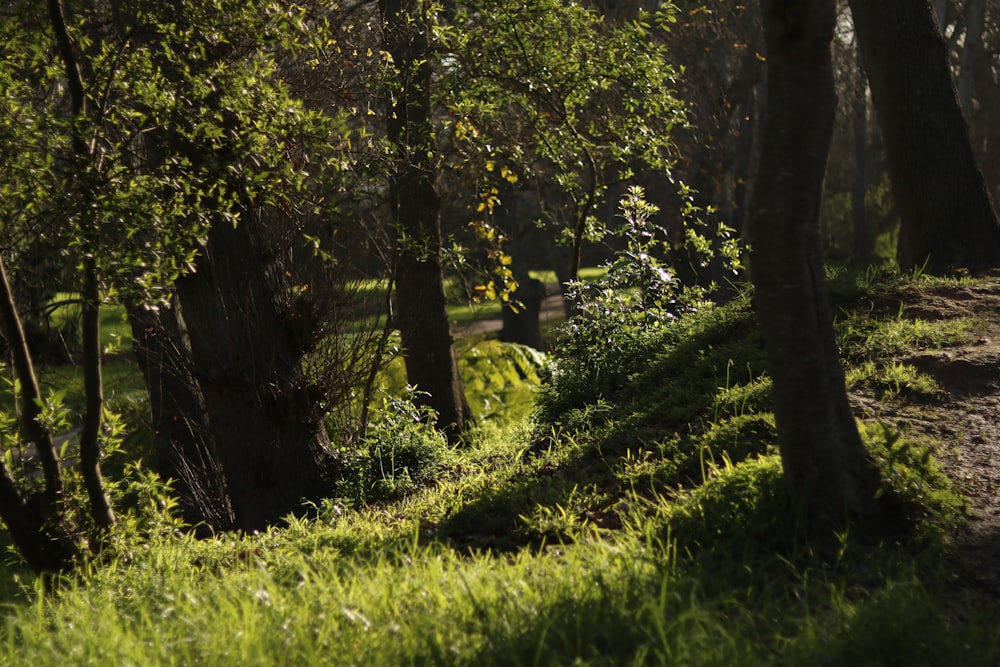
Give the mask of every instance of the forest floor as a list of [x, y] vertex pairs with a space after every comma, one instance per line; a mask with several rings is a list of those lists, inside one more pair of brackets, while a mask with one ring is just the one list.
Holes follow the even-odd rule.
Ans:
[[906, 317], [932, 321], [971, 317], [976, 322], [970, 343], [941, 349], [909, 351], [900, 355], [898, 360], [932, 376], [948, 394], [941, 401], [885, 403], [859, 392], [852, 394], [856, 412], [864, 416], [895, 424], [906, 439], [940, 442], [937, 457], [944, 471], [967, 500], [967, 520], [955, 537], [955, 578], [964, 590], [955, 591], [995, 603], [1000, 602], [1000, 278], [995, 277], [968, 285], [935, 284], [897, 294], [894, 303], [872, 305], [873, 309], [883, 307], [898, 308], [901, 300]]

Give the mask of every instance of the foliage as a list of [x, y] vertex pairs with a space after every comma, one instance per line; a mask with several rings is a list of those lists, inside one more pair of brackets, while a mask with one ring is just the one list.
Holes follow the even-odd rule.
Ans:
[[354, 450], [343, 448], [340, 455], [346, 459], [337, 493], [354, 504], [389, 501], [404, 496], [433, 479], [446, 459], [448, 447], [444, 436], [432, 426], [433, 420], [430, 408], [418, 406], [414, 401], [416, 391], [408, 387], [407, 393], [400, 397], [390, 396], [383, 397], [381, 405], [374, 416], [362, 445]]
[[445, 13], [433, 32], [443, 55], [439, 74], [441, 82], [436, 93], [448, 115], [441, 133], [446, 181], [474, 187], [469, 223], [478, 238], [492, 247], [488, 254], [494, 263], [493, 279], [481, 286], [482, 293], [504, 296], [515, 288], [507, 255], [501, 248], [504, 236], [494, 210], [522, 192], [537, 192], [542, 209], [538, 225], [548, 229], [553, 238], [573, 247], [578, 259], [580, 243], [602, 239], [605, 223], [595, 215], [609, 183], [625, 178], [635, 169], [665, 173], [676, 156], [672, 146], [672, 131], [684, 122], [681, 103], [674, 96], [678, 71], [668, 63], [663, 47], [647, 40], [651, 18], [645, 12], [632, 21], [611, 24], [589, 5], [551, 0], [507, 2], [477, 0]]
[[[549, 371], [549, 362], [544, 354], [527, 346], [485, 339], [461, 339], [455, 342], [459, 370], [470, 407], [477, 422], [501, 422], [516, 421], [528, 415], [534, 406], [536, 392]], [[395, 356], [385, 367], [379, 377], [380, 391], [389, 396], [401, 396], [406, 390], [405, 370], [401, 356]]]
[[622, 224], [614, 233], [623, 239], [623, 247], [607, 265], [606, 275], [597, 281], [572, 283], [569, 293], [576, 306], [577, 314], [563, 329], [560, 351], [562, 357], [587, 356], [595, 350], [606, 350], [629, 338], [633, 331], [644, 332], [653, 331], [669, 323], [683, 313], [707, 306], [715, 284], [704, 287], [682, 282], [677, 269], [669, 263], [671, 258], [683, 255], [704, 269], [717, 252], [724, 256], [728, 268], [734, 272], [739, 266], [738, 249], [725, 228], [719, 228], [718, 233], [725, 243], [715, 251], [713, 241], [706, 236], [707, 226], [696, 217], [698, 212], [690, 200], [682, 214], [685, 223], [682, 241], [671, 242], [666, 229], [651, 220], [659, 209], [645, 200], [642, 188], [634, 185], [620, 203]]

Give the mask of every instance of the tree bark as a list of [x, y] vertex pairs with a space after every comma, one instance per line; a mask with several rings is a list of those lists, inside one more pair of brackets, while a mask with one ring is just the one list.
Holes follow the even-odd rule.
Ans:
[[897, 255], [902, 269], [909, 270], [925, 267], [931, 273], [944, 273], [960, 268], [977, 271], [1000, 266], [1000, 224], [981, 171], [975, 160], [949, 67], [946, 47], [929, 0], [849, 0], [856, 30], [861, 45], [873, 100], [886, 149], [894, 199], [901, 222]]
[[63, 484], [58, 453], [52, 433], [41, 423], [41, 393], [20, 314], [14, 299], [13, 290], [6, 269], [6, 264], [0, 256], [0, 328], [7, 342], [15, 373], [21, 386], [20, 415], [20, 425], [25, 438], [33, 443], [42, 466], [45, 483], [45, 496], [49, 504], [54, 507], [61, 501], [63, 494]]
[[100, 296], [96, 264], [91, 256], [84, 260], [84, 274], [81, 292], [82, 308], [82, 329], [84, 384], [86, 401], [84, 417], [79, 441], [80, 468], [90, 504], [91, 515], [98, 530], [105, 530], [114, 524], [115, 516], [105, 490], [100, 465], [100, 434], [103, 418], [104, 403], [100, 339]]
[[0, 459], [0, 516], [17, 550], [36, 574], [45, 575], [55, 575], [67, 572], [71, 569], [81, 555], [81, 550], [69, 531], [61, 521], [61, 517], [47, 501], [38, 502], [39, 498], [23, 499], [5, 463]]
[[304, 375], [302, 365], [312, 324], [309, 313], [300, 311], [287, 278], [293, 267], [288, 266], [281, 239], [283, 220], [257, 209], [246, 212], [237, 227], [225, 221], [213, 225], [195, 271], [177, 281], [177, 292], [190, 337], [193, 366], [207, 409], [209, 426], [223, 470], [237, 526], [247, 531], [260, 530], [301, 507], [304, 501], [317, 501], [329, 494], [337, 461], [328, 439], [316, 392]]
[[173, 303], [160, 305], [154, 308], [132, 304], [127, 307], [133, 336], [134, 349], [147, 386], [156, 441], [158, 471], [162, 477], [175, 480], [174, 490], [179, 496], [182, 515], [188, 523], [198, 529], [203, 526], [212, 531], [226, 531], [236, 527], [236, 520], [230, 500], [224, 474], [217, 455], [215, 442], [210, 429], [205, 401], [194, 374], [190, 342], [185, 325], [177, 307]]
[[397, 288], [397, 312], [408, 382], [422, 392], [417, 399], [437, 412], [437, 424], [453, 443], [467, 429], [471, 416], [460, 377], [448, 319], [441, 258], [442, 235], [440, 218], [441, 204], [435, 183], [437, 153], [432, 128], [430, 88], [432, 75], [428, 38], [428, 3], [424, 0], [380, 0], [379, 6], [383, 24], [384, 43], [398, 69], [399, 81], [388, 88], [387, 135], [395, 150], [395, 168], [390, 178], [390, 211], [397, 230], [399, 249], [395, 277]]
[[985, 9], [985, 0], [966, 0], [964, 11], [965, 21], [965, 35], [961, 54], [957, 84], [957, 91], [960, 105], [967, 121], [971, 124], [972, 118], [972, 94], [974, 77], [977, 61], [983, 57], [983, 45], [982, 36], [984, 27]]
[[853, 248], [854, 263], [858, 266], [864, 267], [871, 264], [873, 252], [873, 233], [867, 216], [866, 199], [868, 184], [868, 151], [867, 132], [868, 128], [867, 83], [860, 46], [856, 44], [856, 63], [854, 97], [852, 110], [854, 170], [851, 194], [852, 224], [854, 237]]
[[878, 475], [860, 438], [848, 401], [827, 301], [819, 225], [820, 203], [836, 105], [830, 47], [836, 13], [833, 0], [762, 0], [767, 51], [767, 116], [764, 124], [759, 171], [749, 219], [752, 249], [751, 266], [757, 312], [765, 338], [769, 371], [773, 379], [774, 409], [785, 476], [794, 497], [802, 501], [814, 531], [827, 532], [848, 520], [865, 518], [873, 505]]

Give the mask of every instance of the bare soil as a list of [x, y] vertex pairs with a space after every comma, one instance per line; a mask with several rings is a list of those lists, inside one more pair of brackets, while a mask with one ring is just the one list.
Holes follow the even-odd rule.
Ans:
[[910, 364], [931, 375], [948, 393], [946, 400], [923, 403], [884, 404], [858, 393], [851, 397], [859, 414], [897, 425], [904, 437], [940, 443], [935, 450], [937, 460], [967, 501], [967, 520], [954, 537], [952, 565], [957, 592], [994, 604], [1000, 603], [1000, 278], [993, 278], [970, 286], [941, 285], [907, 290], [899, 296], [908, 317], [935, 320], [972, 317], [977, 323], [971, 342], [959, 346], [932, 350], [911, 350], [899, 357], [900, 362]]

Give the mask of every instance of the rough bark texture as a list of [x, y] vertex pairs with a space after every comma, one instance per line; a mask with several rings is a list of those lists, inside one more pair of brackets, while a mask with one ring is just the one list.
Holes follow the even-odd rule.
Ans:
[[968, 139], [967, 130], [948, 65], [947, 50], [929, 0], [849, 0], [864, 59], [875, 108], [886, 149], [894, 199], [901, 221], [898, 256], [901, 267], [908, 270], [925, 266], [932, 273], [945, 273], [960, 267], [975, 271], [1000, 266], [1000, 222]]
[[148, 390], [158, 458], [158, 471], [163, 477], [175, 480], [174, 489], [179, 496], [182, 515], [191, 526], [203, 526], [212, 531], [226, 531], [236, 527], [236, 519], [230, 501], [223, 471], [216, 452], [215, 442], [210, 430], [204, 397], [194, 375], [190, 343], [184, 322], [174, 304], [162, 304], [155, 308], [133, 305], [128, 308], [136, 355]]
[[833, 0], [762, 1], [768, 62], [767, 115], [763, 131], [760, 166], [749, 220], [753, 252], [751, 270], [756, 292], [755, 303], [766, 342], [769, 368], [773, 379], [774, 409], [785, 476], [795, 497], [803, 501], [814, 530], [826, 531], [850, 518], [864, 517], [873, 503], [877, 475], [861, 441], [848, 401], [826, 296], [819, 229], [819, 208], [836, 104], [830, 48], [835, 16]]
[[442, 239], [440, 215], [441, 203], [436, 189], [430, 91], [432, 71], [428, 57], [427, 8], [424, 0], [381, 0], [379, 4], [383, 24], [384, 44], [400, 71], [398, 84], [390, 87], [387, 114], [387, 136], [395, 148], [396, 167], [390, 181], [390, 205], [392, 217], [397, 227], [400, 247], [396, 271], [398, 328], [401, 336], [408, 382], [422, 392], [420, 400], [437, 412], [439, 425], [453, 441], [466, 430], [471, 414], [464, 394], [448, 320], [440, 255]]
[[238, 528], [258, 531], [300, 507], [303, 500], [316, 501], [328, 495], [337, 460], [329, 445], [316, 392], [304, 376], [302, 363], [314, 325], [308, 312], [300, 311], [288, 275], [282, 221], [257, 209], [247, 212], [236, 227], [223, 221], [213, 226], [195, 272], [177, 281], [177, 292], [190, 337], [193, 366], [207, 407], [208, 420], [223, 470]]

